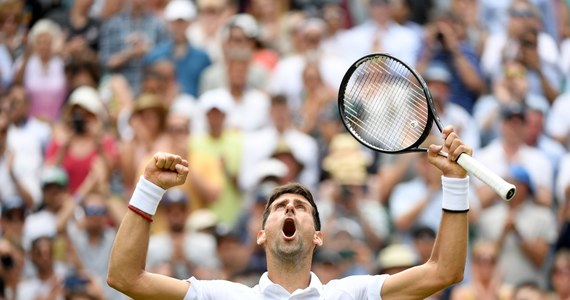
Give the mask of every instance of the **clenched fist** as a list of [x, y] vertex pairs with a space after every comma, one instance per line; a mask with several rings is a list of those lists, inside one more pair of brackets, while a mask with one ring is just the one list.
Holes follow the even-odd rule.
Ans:
[[177, 155], [164, 152], [157, 152], [144, 169], [144, 178], [162, 188], [166, 190], [172, 187], [183, 184], [185, 181], [189, 172], [188, 162]]

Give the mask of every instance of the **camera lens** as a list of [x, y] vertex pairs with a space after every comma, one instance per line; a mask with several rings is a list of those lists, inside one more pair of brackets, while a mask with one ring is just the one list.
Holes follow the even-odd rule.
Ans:
[[6, 270], [8, 270], [14, 267], [14, 260], [12, 256], [8, 254], [6, 254], [1, 256], [0, 257], [0, 261], [2, 265], [2, 267]]

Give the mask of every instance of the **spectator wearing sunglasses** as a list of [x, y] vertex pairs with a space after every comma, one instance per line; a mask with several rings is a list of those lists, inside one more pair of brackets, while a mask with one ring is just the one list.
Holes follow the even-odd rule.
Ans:
[[98, 193], [88, 193], [82, 200], [81, 208], [84, 216], [76, 222], [71, 222], [67, 228], [69, 237], [80, 261], [81, 266], [80, 273], [85, 272], [84, 276], [92, 279], [100, 285], [102, 285], [106, 299], [118, 299], [120, 294], [116, 291], [104, 283], [107, 275], [107, 267], [109, 260], [109, 256], [114, 239], [116, 230], [115, 225], [119, 224], [122, 216], [123, 209], [123, 205], [106, 195]]
[[493, 80], [502, 76], [501, 67], [505, 61], [514, 60], [521, 61], [528, 70], [529, 92], [542, 95], [551, 103], [557, 97], [561, 87], [562, 75], [560, 68], [560, 54], [554, 38], [540, 29], [541, 16], [539, 10], [527, 0], [514, 0], [509, 9], [509, 18], [506, 34], [499, 33], [489, 36], [481, 58], [481, 65], [486, 76]]

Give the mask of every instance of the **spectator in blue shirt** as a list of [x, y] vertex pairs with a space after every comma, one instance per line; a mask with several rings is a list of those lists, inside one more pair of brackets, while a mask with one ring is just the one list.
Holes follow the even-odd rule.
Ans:
[[199, 82], [202, 72], [211, 64], [211, 60], [205, 51], [194, 47], [189, 42], [185, 33], [189, 25], [196, 15], [196, 9], [192, 2], [187, 0], [173, 0], [165, 7], [164, 16], [168, 24], [171, 39], [170, 40], [160, 44], [149, 53], [145, 59], [145, 64], [153, 64], [162, 60], [167, 60], [172, 62], [176, 67], [176, 76], [181, 92], [196, 97], [198, 96]]
[[426, 30], [425, 44], [417, 67], [419, 72], [424, 72], [427, 67], [434, 63], [444, 64], [452, 75], [451, 77], [449, 97], [450, 101], [459, 105], [472, 114], [474, 104], [480, 95], [485, 92], [486, 86], [480, 65], [479, 59], [475, 50], [466, 39], [464, 22], [450, 12], [445, 12], [431, 23]]

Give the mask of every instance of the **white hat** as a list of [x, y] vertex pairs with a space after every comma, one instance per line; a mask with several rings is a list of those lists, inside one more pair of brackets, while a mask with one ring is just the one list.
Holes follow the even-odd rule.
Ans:
[[247, 37], [252, 38], [257, 38], [259, 35], [259, 27], [256, 20], [252, 16], [248, 14], [243, 13], [241, 14], [237, 14], [230, 18], [226, 25], [229, 28], [236, 27], [242, 29]]
[[77, 105], [98, 116], [101, 116], [105, 110], [102, 102], [97, 91], [93, 88], [88, 86], [82, 86], [77, 88], [73, 91], [69, 97], [69, 101], [68, 104], [70, 108], [74, 105]]
[[274, 158], [270, 158], [259, 162], [255, 167], [255, 172], [258, 184], [263, 178], [274, 177], [280, 178], [284, 176], [288, 173], [288, 168], [286, 164], [280, 160]]
[[165, 8], [164, 13], [164, 18], [168, 21], [174, 21], [182, 19], [183, 20], [189, 21], [194, 19], [196, 15], [196, 7], [191, 1], [187, 0], [171, 0]]
[[214, 108], [219, 110], [222, 112], [227, 114], [231, 109], [233, 105], [233, 99], [229, 93], [226, 89], [217, 89], [213, 90], [210, 90], [206, 92], [200, 97], [199, 102], [200, 100], [200, 105], [204, 112], [207, 112]]

